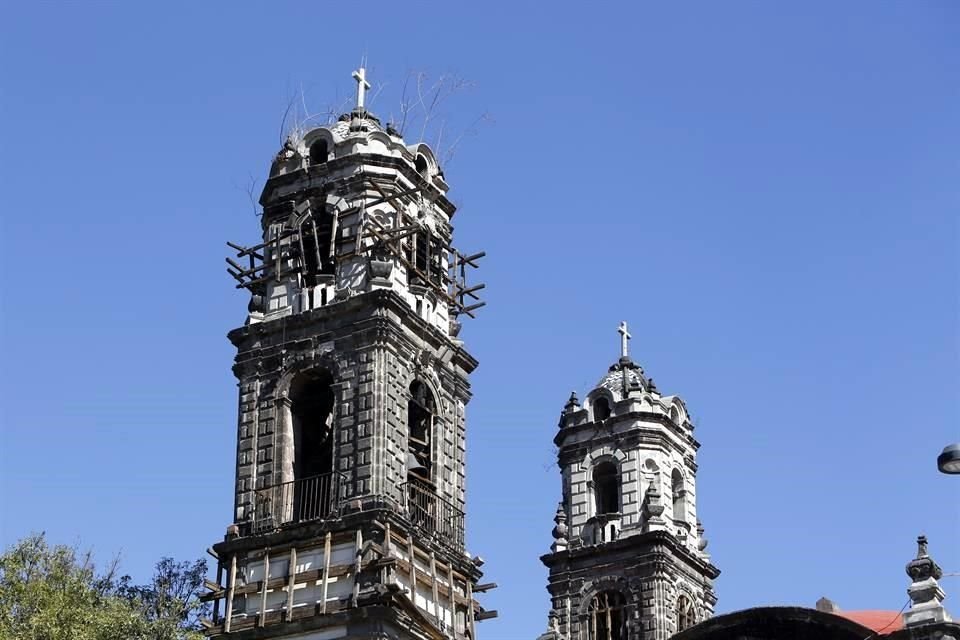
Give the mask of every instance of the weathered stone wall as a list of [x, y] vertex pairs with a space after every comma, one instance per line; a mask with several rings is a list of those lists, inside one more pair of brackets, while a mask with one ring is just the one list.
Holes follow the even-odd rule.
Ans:
[[[403, 504], [402, 483], [406, 481], [407, 411], [410, 384], [416, 379], [426, 383], [436, 397], [437, 411], [433, 426], [432, 471], [439, 495], [464, 509], [465, 405], [470, 396], [466, 376], [475, 364], [463, 351], [419, 319], [410, 316], [389, 291], [370, 293], [369, 300], [392, 301], [379, 307], [351, 301], [342, 303], [355, 311], [346, 314], [335, 305], [303, 314], [249, 326], [231, 334], [239, 349], [235, 371], [239, 379], [240, 396], [238, 430], [236, 522], [250, 521], [256, 490], [293, 480], [294, 445], [288, 393], [290, 384], [297, 374], [314, 368], [327, 370], [333, 376], [336, 469], [347, 478], [346, 498], [384, 498]], [[444, 358], [437, 358], [438, 342], [447, 344]]]

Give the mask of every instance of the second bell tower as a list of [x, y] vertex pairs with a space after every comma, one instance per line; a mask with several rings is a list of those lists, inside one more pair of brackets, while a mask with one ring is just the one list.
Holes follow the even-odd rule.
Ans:
[[555, 439], [562, 480], [562, 499], [556, 512], [551, 553], [540, 558], [549, 569], [548, 590], [551, 596], [548, 630], [539, 640], [664, 640], [712, 615], [716, 599], [713, 583], [720, 571], [710, 563], [704, 531], [697, 516], [695, 455], [699, 446], [684, 402], [677, 396], [661, 394], [651, 378], [629, 357], [627, 325], [620, 323], [621, 355], [581, 404], [574, 393], [564, 407]]
[[233, 369], [240, 385], [234, 518], [224, 541], [213, 546], [219, 563], [218, 580], [207, 597], [215, 602], [215, 616], [206, 633], [217, 638], [318, 640], [340, 638], [476, 638], [475, 621], [492, 616], [474, 600], [481, 562], [465, 552], [465, 408], [471, 396], [469, 378], [477, 363], [458, 338], [461, 320], [482, 305], [475, 294], [483, 285], [467, 285], [466, 274], [483, 254], [463, 255], [451, 246], [455, 207], [447, 197], [448, 185], [431, 149], [425, 144], [408, 145], [390, 125], [384, 127], [364, 106], [365, 72], [354, 72], [359, 87], [357, 107], [334, 123], [290, 137], [276, 156], [262, 194], [261, 241], [251, 246], [231, 244], [237, 255], [228, 259], [230, 273], [250, 295], [248, 320], [228, 335], [238, 351]]

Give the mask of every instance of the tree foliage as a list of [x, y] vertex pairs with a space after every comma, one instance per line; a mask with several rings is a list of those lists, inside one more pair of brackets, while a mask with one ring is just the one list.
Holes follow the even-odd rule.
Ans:
[[89, 552], [82, 553], [75, 547], [48, 544], [42, 533], [23, 539], [0, 556], [0, 640], [197, 640], [201, 638], [199, 618], [207, 613], [207, 607], [198, 601], [206, 569], [205, 560], [177, 563], [168, 557], [158, 562], [152, 581], [144, 585], [133, 585], [130, 576], [119, 576], [117, 560], [98, 572]]

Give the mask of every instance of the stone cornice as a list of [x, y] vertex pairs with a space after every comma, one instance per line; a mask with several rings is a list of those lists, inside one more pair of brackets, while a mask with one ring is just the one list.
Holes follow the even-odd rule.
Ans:
[[[466, 351], [460, 343], [442, 334], [440, 330], [414, 314], [407, 304], [397, 293], [390, 290], [378, 290], [360, 294], [343, 301], [305, 312], [237, 328], [228, 333], [228, 338], [238, 350], [237, 366], [242, 368], [245, 361], [240, 359], [242, 354], [265, 347], [250, 345], [250, 341], [276, 336], [285, 332], [292, 333], [319, 326], [323, 331], [319, 334], [333, 338], [338, 324], [342, 324], [349, 317], [349, 324], [358, 325], [367, 320], [376, 321], [379, 310], [387, 309], [394, 312], [401, 320], [401, 324], [412, 331], [435, 351], [445, 348], [451, 351], [450, 364], [469, 375], [478, 365], [478, 361]], [[391, 325], [399, 329], [400, 325], [381, 315], [384, 329]]]
[[306, 167], [287, 173], [269, 178], [266, 182], [259, 202], [264, 208], [276, 203], [274, 193], [278, 188], [295, 186], [299, 182], [305, 182], [304, 189], [325, 193], [331, 191], [336, 192], [353, 182], [361, 183], [367, 176], [361, 175], [316, 181], [317, 178], [329, 178], [330, 174], [359, 165], [395, 170], [412, 184], [429, 193], [429, 199], [433, 202], [451, 219], [455, 213], [457, 208], [439, 189], [417, 173], [415, 168], [405, 159], [373, 153], [356, 153], [331, 160], [324, 164]]
[[720, 570], [710, 563], [699, 558], [678, 542], [675, 537], [665, 531], [658, 530], [637, 535], [626, 536], [604, 544], [572, 548], [547, 554], [540, 557], [541, 562], [550, 569], [561, 563], [567, 563], [584, 558], [600, 558], [621, 552], [641, 549], [645, 552], [660, 555], [665, 552], [657, 546], [666, 547], [672, 556], [681, 558], [685, 563], [711, 579], [716, 579], [720, 574]]

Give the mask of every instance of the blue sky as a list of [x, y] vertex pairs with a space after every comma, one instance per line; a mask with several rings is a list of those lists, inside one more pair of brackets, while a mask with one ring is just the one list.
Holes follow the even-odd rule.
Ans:
[[[243, 322], [246, 302], [223, 270], [224, 241], [253, 242], [259, 229], [243, 187], [252, 176], [261, 182], [277, 149], [283, 108], [301, 88], [310, 108], [319, 111], [353, 91], [350, 73], [366, 54], [372, 81], [386, 85], [371, 107], [385, 117], [395, 111], [403, 79], [410, 69], [456, 73], [476, 84], [447, 104], [452, 131], [485, 112], [494, 120], [466, 139], [445, 172], [460, 210], [455, 220], [458, 245], [487, 252], [482, 271], [489, 306], [461, 334], [480, 361], [469, 411], [468, 547], [486, 558], [487, 577], [502, 585], [484, 600], [502, 616], [481, 626], [484, 639], [534, 638], [544, 627], [548, 600], [539, 555], [547, 551], [560, 484], [550, 442], [569, 391], [587, 392], [617, 356], [619, 320], [631, 322], [633, 352], [664, 393], [680, 393], [692, 411], [701, 443], [698, 503], [719, 577], [719, 612], [768, 603], [808, 605], [824, 594], [846, 608], [901, 608], [908, 582], [903, 570], [922, 531], [945, 571], [960, 572], [960, 479], [936, 473], [935, 458], [944, 445], [960, 439], [958, 336], [958, 149], [960, 145], [960, 7], [954, 2], [863, 2], [628, 4], [457, 3], [344, 5], [204, 3], [5, 3], [0, 22], [0, 177], [2, 204], [2, 429], [0, 541], [6, 545], [33, 530], [93, 548], [103, 559], [121, 552], [126, 570], [143, 579], [160, 555], [193, 558], [222, 535], [231, 518], [236, 398], [227, 331]], [[960, 616], [960, 578], [944, 578], [949, 605]]]

